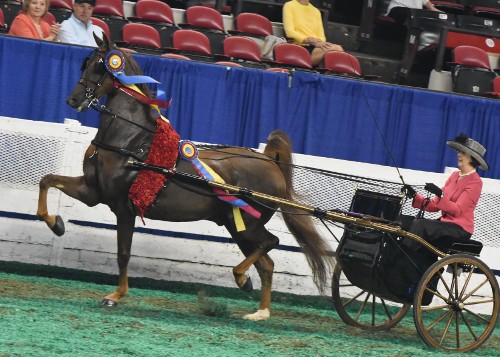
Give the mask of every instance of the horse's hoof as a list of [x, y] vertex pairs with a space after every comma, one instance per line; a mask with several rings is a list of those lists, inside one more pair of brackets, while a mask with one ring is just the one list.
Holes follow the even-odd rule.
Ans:
[[105, 307], [115, 307], [119, 304], [115, 301], [110, 299], [105, 298], [101, 301], [100, 306]]
[[270, 315], [270, 312], [268, 308], [261, 310], [260, 309], [256, 312], [252, 314], [248, 314], [244, 316], [243, 315], [243, 319], [255, 321], [261, 321], [269, 319]]
[[253, 290], [253, 285], [250, 277], [248, 275], [245, 284], [240, 288], [244, 291], [248, 293], [252, 292]]
[[50, 227], [54, 234], [55, 234], [58, 236], [62, 236], [65, 232], [65, 226], [62, 218], [58, 215], [57, 214], [55, 223], [53, 227]]

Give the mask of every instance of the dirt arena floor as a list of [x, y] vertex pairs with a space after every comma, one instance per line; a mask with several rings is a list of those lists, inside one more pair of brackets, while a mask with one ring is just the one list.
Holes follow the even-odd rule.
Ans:
[[[254, 322], [243, 320], [241, 316], [255, 311], [258, 304], [258, 293], [247, 294], [238, 290], [205, 285], [144, 279], [131, 279], [130, 295], [116, 308], [103, 308], [98, 305], [103, 296], [114, 290], [116, 277], [107, 275], [52, 267], [0, 262], [0, 357], [15, 356], [187, 356], [274, 356], [446, 356], [455, 355], [427, 347], [417, 334], [410, 312], [400, 324], [388, 332], [370, 332], [346, 326], [333, 309], [329, 297], [316, 297], [274, 293], [272, 317], [269, 321]], [[497, 327], [491, 338], [478, 350], [474, 352], [475, 356], [500, 356], [500, 333]]]

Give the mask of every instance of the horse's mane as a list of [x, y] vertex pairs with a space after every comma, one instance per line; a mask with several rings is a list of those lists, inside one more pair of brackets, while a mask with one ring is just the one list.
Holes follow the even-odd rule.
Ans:
[[[120, 51], [123, 55], [126, 61], [125, 66], [125, 73], [128, 75], [143, 75], [143, 73], [141, 69], [137, 63], [132, 57], [129, 53], [120, 50]], [[140, 83], [142, 84], [137, 84], [137, 87], [149, 98], [151, 98], [151, 92], [149, 88], [146, 84]]]

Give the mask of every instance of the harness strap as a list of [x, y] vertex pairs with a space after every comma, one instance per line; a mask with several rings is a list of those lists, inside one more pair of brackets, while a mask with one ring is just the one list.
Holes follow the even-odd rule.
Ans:
[[92, 144], [103, 149], [115, 152], [125, 156], [130, 156], [134, 158], [139, 161], [143, 162], [144, 158], [139, 156], [139, 155], [134, 152], [131, 151], [126, 149], [120, 148], [106, 144], [99, 142], [94, 139], [94, 140], [91, 141]]

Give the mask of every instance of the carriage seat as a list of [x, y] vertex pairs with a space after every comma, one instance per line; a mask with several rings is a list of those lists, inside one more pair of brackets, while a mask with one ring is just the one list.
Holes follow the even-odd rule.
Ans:
[[448, 248], [448, 253], [452, 254], [459, 253], [468, 253], [477, 256], [479, 256], [481, 251], [484, 245], [480, 242], [471, 239], [466, 242], [459, 242], [453, 243], [449, 249]]
[[454, 237], [444, 237], [434, 242], [436, 247], [437, 248], [449, 254], [466, 253], [476, 256], [479, 256], [483, 246], [481, 242], [470, 239], [461, 239]]

